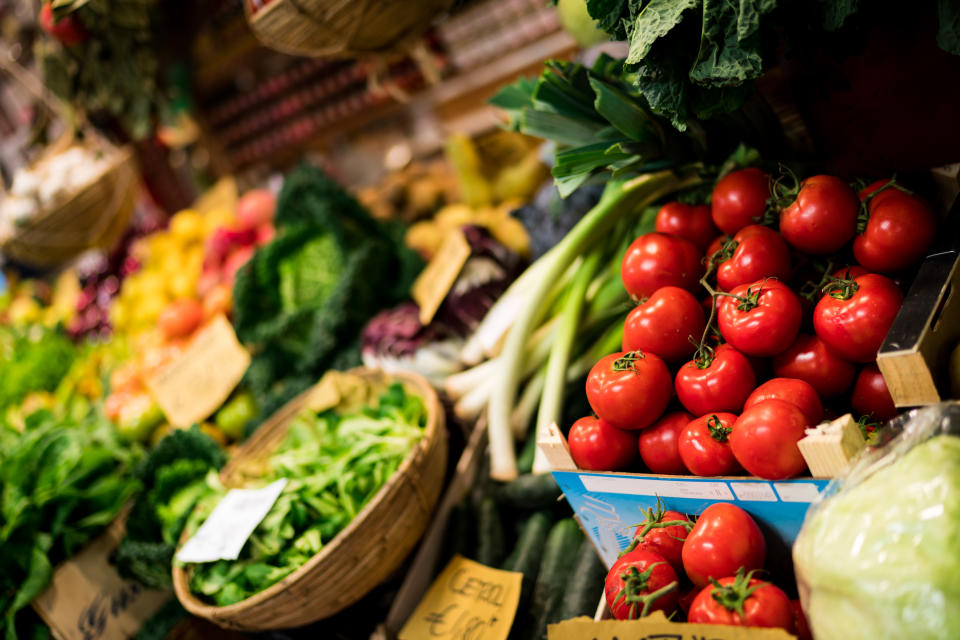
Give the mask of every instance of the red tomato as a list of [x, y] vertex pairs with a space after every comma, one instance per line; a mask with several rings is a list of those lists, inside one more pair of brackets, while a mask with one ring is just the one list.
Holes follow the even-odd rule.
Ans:
[[69, 46], [80, 44], [86, 41], [88, 34], [77, 17], [71, 14], [63, 17], [55, 22], [51, 2], [44, 2], [41, 8], [39, 19], [42, 29], [64, 45]]
[[699, 342], [705, 327], [704, 313], [699, 301], [688, 291], [677, 287], [667, 286], [656, 290], [650, 297], [632, 310], [627, 317], [624, 327], [623, 350], [628, 351], [640, 350], [655, 354], [669, 362], [683, 361], [690, 356]]
[[675, 571], [681, 571], [683, 567], [682, 562], [682, 551], [683, 543], [693, 526], [693, 521], [689, 519], [687, 515], [673, 510], [665, 510], [658, 497], [657, 509], [651, 508], [644, 511], [646, 517], [644, 522], [638, 526], [634, 534], [633, 547], [652, 551], [660, 554], [667, 560]]
[[662, 359], [651, 353], [635, 351], [614, 353], [604, 357], [591, 369], [586, 382], [586, 395], [591, 407], [597, 416], [619, 429], [641, 429], [655, 422], [662, 414], [670, 400], [672, 393], [670, 374]]
[[749, 396], [744, 405], [744, 411], [765, 400], [772, 399], [777, 399], [786, 401], [800, 409], [810, 425], [819, 424], [823, 418], [823, 407], [817, 391], [808, 383], [802, 380], [781, 377], [772, 379], [762, 384]]
[[897, 416], [898, 412], [884, 379], [878, 367], [874, 363], [864, 367], [860, 372], [854, 385], [851, 400], [851, 406], [856, 413], [862, 415], [871, 415], [878, 420], [887, 421]]
[[730, 446], [737, 460], [750, 473], [766, 480], [780, 480], [796, 476], [807, 467], [796, 443], [805, 436], [805, 429], [811, 425], [801, 410], [785, 400], [769, 399], [758, 403], [744, 410], [736, 422], [730, 436]]
[[766, 557], [766, 543], [756, 522], [741, 508], [729, 503], [720, 502], [708, 506], [699, 517], [687, 537], [682, 550], [682, 557], [684, 569], [691, 581], [700, 588], [709, 584], [711, 578], [717, 579], [735, 574], [741, 567], [748, 571], [762, 568]]
[[622, 620], [640, 618], [658, 610], [668, 614], [676, 608], [677, 604], [679, 585], [676, 572], [661, 554], [644, 549], [637, 549], [620, 557], [609, 570], [605, 580], [604, 592], [607, 605], [615, 619]]
[[870, 272], [862, 266], [854, 264], [835, 270], [831, 275], [835, 278], [839, 279], [850, 280]]
[[625, 288], [630, 295], [638, 300], [650, 296], [658, 289], [665, 286], [674, 286], [690, 290], [696, 288], [704, 270], [699, 250], [690, 242], [682, 238], [664, 233], [652, 232], [638, 237], [628, 248], [624, 256], [621, 267], [621, 277]]
[[855, 362], [868, 362], [873, 361], [903, 301], [903, 294], [891, 279], [876, 274], [866, 274], [849, 281], [841, 281], [831, 286], [815, 307], [813, 319], [816, 333], [839, 357]]
[[781, 628], [789, 632], [794, 630], [794, 611], [790, 601], [784, 592], [773, 584], [752, 577], [753, 572], [739, 571], [737, 575], [720, 578], [717, 583], [706, 586], [695, 598], [691, 605], [688, 615], [688, 622], [692, 623], [774, 628]]
[[699, 476], [710, 476], [733, 475], [743, 471], [734, 457], [729, 444], [729, 437], [737, 416], [730, 413], [715, 413], [702, 416], [689, 422], [680, 435], [678, 446], [680, 455], [687, 469], [693, 474]]
[[676, 376], [675, 385], [678, 398], [684, 407], [695, 415], [703, 415], [714, 412], [740, 412], [744, 402], [756, 385], [755, 373], [749, 361], [745, 356], [730, 345], [722, 344], [715, 349], [712, 357], [698, 364], [697, 359], [692, 360], [681, 366]]
[[641, 430], [639, 438], [639, 453], [645, 465], [651, 473], [676, 475], [686, 473], [686, 469], [680, 456], [678, 448], [678, 438], [680, 432], [694, 416], [684, 411], [667, 413], [651, 426]]
[[681, 590], [678, 597], [678, 606], [685, 616], [687, 614], [693, 601], [700, 591], [702, 589], [695, 585], [691, 585]]
[[882, 273], [894, 273], [918, 263], [933, 243], [936, 231], [936, 220], [929, 206], [919, 197], [892, 187], [886, 189], [868, 203], [868, 220], [865, 228], [855, 239], [853, 245], [854, 256], [859, 263], [869, 270]]
[[852, 383], [856, 374], [856, 367], [851, 363], [839, 357], [816, 335], [800, 334], [790, 348], [772, 358], [773, 373], [778, 377], [799, 379], [808, 383], [824, 398], [836, 397], [847, 391]]
[[795, 201], [780, 212], [780, 232], [790, 245], [802, 251], [813, 254], [824, 254], [836, 252], [846, 244], [856, 233], [859, 204], [858, 196], [848, 184], [835, 176], [817, 175], [802, 181]]
[[[790, 276], [791, 266], [788, 248], [782, 237], [776, 231], [760, 225], [750, 225], [740, 230], [733, 239], [733, 249], [728, 258], [719, 263], [717, 270], [717, 283], [723, 291], [730, 291], [737, 286], [761, 280], [768, 277], [785, 280]], [[717, 258], [725, 258], [724, 253]]]
[[200, 325], [204, 318], [203, 307], [200, 302], [194, 299], [181, 299], [171, 302], [160, 314], [157, 321], [157, 326], [167, 340], [190, 336]]
[[733, 238], [725, 233], [714, 238], [708, 247], [705, 253], [705, 257], [712, 259], [713, 256], [723, 248], [726, 243], [730, 241]]
[[793, 632], [798, 640], [814, 640], [810, 630], [808, 622], [802, 608], [800, 600], [795, 599], [790, 601], [791, 606], [794, 614], [794, 623]]
[[568, 442], [572, 458], [580, 469], [594, 471], [615, 471], [628, 469], [634, 462], [637, 452], [637, 437], [635, 433], [614, 428], [603, 420], [593, 417], [585, 417], [578, 420], [571, 426], [568, 436]]
[[724, 339], [744, 354], [763, 357], [771, 356], [785, 351], [794, 342], [802, 323], [802, 308], [798, 297], [788, 286], [774, 278], [736, 287], [730, 292], [731, 296], [722, 296], [718, 308], [718, 326]]
[[770, 194], [769, 185], [769, 175], [753, 167], [732, 172], [717, 182], [712, 195], [711, 215], [715, 225], [725, 233], [732, 235], [744, 227], [759, 222], [764, 214]]
[[691, 242], [701, 251], [707, 248], [718, 232], [712, 221], [710, 207], [703, 205], [691, 205], [680, 202], [673, 202], [663, 205], [656, 216], [655, 231], [670, 234], [683, 238]]

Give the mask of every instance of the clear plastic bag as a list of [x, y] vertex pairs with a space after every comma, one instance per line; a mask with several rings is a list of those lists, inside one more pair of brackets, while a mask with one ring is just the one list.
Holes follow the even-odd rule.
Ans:
[[945, 403], [911, 411], [886, 426], [887, 443], [861, 456], [845, 475], [834, 480], [809, 510], [793, 551], [799, 591], [816, 640], [907, 638], [914, 640], [960, 638], [960, 403]]

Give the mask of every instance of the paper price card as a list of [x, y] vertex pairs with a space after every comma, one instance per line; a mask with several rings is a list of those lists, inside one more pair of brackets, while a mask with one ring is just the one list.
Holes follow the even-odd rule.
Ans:
[[519, 602], [522, 574], [494, 569], [457, 555], [436, 579], [399, 634], [399, 640], [505, 640], [509, 634]]
[[171, 424], [178, 427], [187, 427], [194, 423], [204, 420], [223, 404], [243, 376], [250, 363], [250, 355], [238, 341], [231, 325], [223, 315], [219, 315], [198, 332], [189, 345], [179, 357], [157, 374], [147, 379], [147, 385]]
[[450, 233], [429, 263], [414, 283], [411, 290], [411, 295], [420, 308], [420, 320], [423, 325], [429, 324], [454, 284], [470, 254], [470, 246], [462, 232], [458, 230]]
[[796, 640], [793, 635], [781, 629], [740, 627], [702, 624], [678, 623], [668, 621], [661, 611], [643, 619], [628, 621], [609, 620], [595, 621], [584, 616], [548, 626], [548, 640]]

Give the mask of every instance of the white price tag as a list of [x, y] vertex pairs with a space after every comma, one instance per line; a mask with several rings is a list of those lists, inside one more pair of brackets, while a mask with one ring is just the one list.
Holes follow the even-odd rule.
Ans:
[[276, 481], [261, 489], [235, 489], [230, 491], [218, 504], [207, 520], [201, 525], [194, 536], [188, 540], [176, 555], [178, 561], [188, 563], [202, 563], [220, 560], [235, 560], [249, 537], [267, 514], [281, 493], [287, 482], [285, 478]]

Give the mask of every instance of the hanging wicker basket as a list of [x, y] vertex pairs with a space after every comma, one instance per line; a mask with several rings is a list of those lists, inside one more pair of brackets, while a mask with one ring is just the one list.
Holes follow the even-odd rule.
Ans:
[[[402, 373], [388, 375], [368, 368], [351, 370], [375, 385], [398, 380], [411, 392], [422, 398], [427, 410], [427, 422], [423, 437], [393, 476], [349, 524], [305, 564], [282, 580], [263, 591], [233, 605], [218, 607], [204, 603], [190, 592], [188, 570], [174, 566], [173, 583], [177, 599], [191, 614], [211, 621], [222, 627], [240, 631], [258, 631], [302, 626], [333, 615], [361, 599], [399, 567], [425, 531], [442, 488], [446, 470], [447, 448], [444, 413], [436, 393], [426, 380], [416, 374]], [[223, 469], [221, 477], [227, 487], [236, 486], [244, 476], [244, 468], [257, 468], [284, 439], [291, 421], [307, 403], [310, 390], [288, 403], [259, 428]]]
[[109, 249], [113, 247], [126, 229], [135, 206], [138, 180], [136, 163], [131, 147], [118, 148], [107, 145], [96, 145], [107, 157], [104, 171], [86, 185], [63, 200], [20, 225], [15, 232], [2, 246], [2, 252], [10, 259], [19, 263], [38, 268], [50, 268], [63, 263], [91, 248]]
[[254, 34], [267, 47], [287, 54], [314, 57], [360, 57], [400, 50], [417, 39], [429, 26], [434, 19], [452, 5], [453, 0], [273, 0], [253, 13], [250, 0], [243, 0], [248, 22]]

